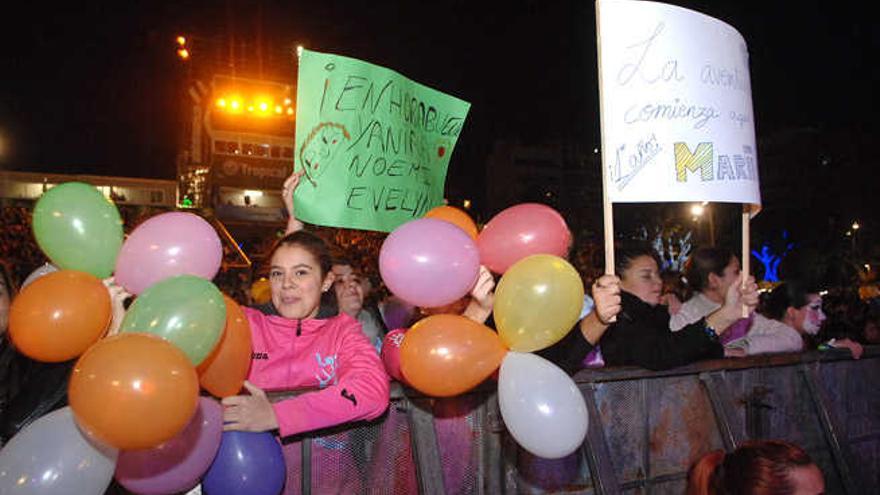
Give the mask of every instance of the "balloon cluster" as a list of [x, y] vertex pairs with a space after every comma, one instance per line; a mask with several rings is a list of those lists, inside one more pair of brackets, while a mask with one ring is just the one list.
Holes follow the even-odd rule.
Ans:
[[[221, 264], [222, 246], [213, 226], [195, 214], [176, 212], [160, 214], [142, 223], [123, 241], [122, 221], [115, 205], [91, 185], [73, 182], [56, 186], [45, 193], [34, 207], [33, 226], [37, 243], [53, 263], [35, 271], [10, 308], [9, 337], [20, 352], [38, 361], [59, 362], [75, 359], [68, 389], [69, 406], [37, 420], [19, 433], [0, 452], [0, 493], [103, 493], [114, 474], [121, 484], [135, 493], [164, 494], [189, 490], [211, 469], [228, 476], [253, 477], [240, 469], [240, 452], [221, 456], [222, 406], [212, 398], [198, 396], [200, 387], [220, 398], [239, 393], [250, 363], [250, 331], [243, 310], [211, 283]], [[111, 320], [112, 300], [103, 280], [113, 274], [113, 282], [137, 296], [114, 335], [105, 336]]]
[[562, 339], [578, 321], [584, 301], [584, 287], [577, 271], [564, 259], [571, 244], [571, 235], [561, 214], [546, 205], [528, 203], [511, 207], [494, 216], [479, 233], [473, 221], [462, 211], [445, 205], [430, 211], [423, 218], [403, 224], [388, 236], [380, 251], [380, 271], [384, 281], [397, 298], [415, 306], [433, 308], [453, 304], [471, 291], [478, 277], [480, 263], [501, 276], [495, 295], [493, 313], [498, 333], [461, 315], [437, 314], [420, 320], [407, 331], [395, 330], [387, 335], [381, 351], [388, 374], [431, 396], [452, 397], [472, 389], [498, 371], [499, 408], [510, 433], [523, 448], [540, 457], [561, 458], [579, 448], [587, 432], [587, 415], [583, 397], [570, 377], [557, 366], [531, 352], [547, 348]]

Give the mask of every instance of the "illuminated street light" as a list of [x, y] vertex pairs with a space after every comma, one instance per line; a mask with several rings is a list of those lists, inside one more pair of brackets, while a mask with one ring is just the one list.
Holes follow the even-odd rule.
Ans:
[[223, 98], [219, 98], [216, 103], [218, 107], [222, 108], [226, 108], [227, 104], [227, 101]]
[[284, 101], [284, 105], [286, 106], [290, 106], [292, 102], [293, 101], [289, 98], [285, 98]]
[[287, 110], [287, 115], [291, 116], [295, 113], [294, 112], [293, 108], [288, 107]]
[[183, 60], [188, 60], [190, 56], [190, 55], [189, 51], [185, 48], [181, 48], [177, 50], [177, 52], [178, 56]]
[[303, 45], [298, 45], [296, 49], [298, 59], [301, 58], [304, 49]]
[[177, 44], [182, 47], [183, 46], [185, 45], [187, 40], [186, 39], [184, 36], [180, 35], [176, 37], [176, 40]]
[[280, 105], [276, 105], [275, 108], [275, 113], [277, 114], [281, 114], [283, 113], [283, 109]]
[[696, 217], [700, 217], [704, 212], [704, 207], [703, 205], [694, 204], [691, 208], [691, 214], [695, 216]]
[[851, 226], [851, 227], [853, 230], [857, 230], [860, 228], [860, 224], [856, 221], [854, 221]]

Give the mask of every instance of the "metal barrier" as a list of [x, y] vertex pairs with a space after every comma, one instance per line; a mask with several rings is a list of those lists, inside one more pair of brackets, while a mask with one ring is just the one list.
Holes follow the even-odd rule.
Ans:
[[629, 493], [684, 493], [688, 468], [697, 457], [716, 448], [732, 449], [745, 439], [772, 438], [789, 440], [805, 448], [823, 469], [828, 493], [860, 494], [877, 492], [880, 482], [880, 347], [868, 347], [861, 361], [852, 360], [847, 351], [759, 356], [750, 358], [708, 361], [660, 373], [636, 368], [615, 368], [581, 371], [574, 377], [586, 400], [591, 423], [583, 449], [561, 460], [538, 459], [519, 448], [505, 430], [499, 412], [493, 382], [469, 394], [451, 399], [432, 399], [395, 385], [389, 412], [377, 421], [293, 439], [292, 447], [302, 451], [301, 464], [287, 467], [303, 493], [435, 494], [558, 493], [606, 494]]
[[[585, 398], [590, 424], [582, 449], [561, 460], [538, 459], [517, 446], [505, 429], [498, 408], [495, 383], [490, 381], [471, 393], [451, 399], [432, 399], [394, 383], [391, 404], [385, 415], [376, 421], [349, 425], [286, 439], [288, 482], [287, 493], [320, 494], [543, 494], [547, 493], [586, 494], [684, 494], [688, 467], [701, 455], [716, 448], [732, 449], [746, 439], [772, 438], [788, 440], [805, 448], [824, 472], [828, 494], [880, 493], [880, 346], [867, 347], [861, 360], [853, 361], [847, 351], [759, 356], [751, 358], [707, 361], [658, 373], [636, 368], [612, 368], [580, 371], [574, 378]], [[113, 484], [107, 494], [129, 493]]]

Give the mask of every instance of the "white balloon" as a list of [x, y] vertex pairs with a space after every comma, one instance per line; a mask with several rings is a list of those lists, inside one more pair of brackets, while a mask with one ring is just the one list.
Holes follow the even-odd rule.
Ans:
[[36, 269], [30, 274], [26, 278], [22, 284], [20, 289], [23, 289], [34, 281], [43, 276], [60, 270], [54, 265], [49, 263], [45, 263]]
[[110, 447], [95, 444], [86, 438], [76, 425], [69, 407], [65, 407], [40, 418], [13, 437], [0, 452], [0, 492], [4, 495], [32, 494], [37, 495], [63, 494], [102, 495], [112, 479], [119, 451]]
[[508, 430], [520, 446], [538, 457], [556, 459], [569, 455], [582, 445], [587, 431], [588, 423], [587, 409], [583, 396], [572, 379], [561, 369], [546, 359], [530, 353], [522, 353], [509, 351], [502, 362], [499, 377], [499, 402], [501, 415]]

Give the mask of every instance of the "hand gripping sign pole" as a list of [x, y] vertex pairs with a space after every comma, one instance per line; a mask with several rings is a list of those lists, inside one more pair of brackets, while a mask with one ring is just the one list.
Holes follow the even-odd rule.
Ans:
[[605, 224], [606, 274], [614, 271], [612, 203], [711, 201], [743, 204], [743, 266], [746, 274], [749, 266], [749, 219], [759, 211], [761, 203], [756, 152], [747, 46], [742, 36], [732, 27], [716, 19], [683, 8], [654, 2], [630, 0], [596, 0], [596, 11], [603, 175], [603, 205]]

